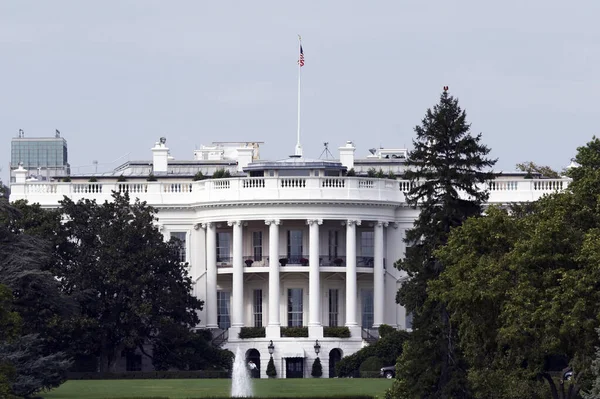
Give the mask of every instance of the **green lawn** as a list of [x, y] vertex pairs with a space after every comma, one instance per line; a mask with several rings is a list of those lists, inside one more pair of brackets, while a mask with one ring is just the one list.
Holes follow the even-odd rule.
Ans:
[[[231, 380], [227, 379], [189, 379], [183, 380], [163, 379], [161, 380], [78, 380], [68, 381], [58, 388], [41, 395], [46, 399], [101, 399], [135, 397], [167, 397], [171, 399], [197, 398], [215, 396], [229, 396]], [[314, 395], [370, 395], [382, 397], [385, 390], [391, 386], [393, 380], [379, 379], [311, 379], [254, 379], [254, 395], [267, 397], [272, 396], [300, 397]]]

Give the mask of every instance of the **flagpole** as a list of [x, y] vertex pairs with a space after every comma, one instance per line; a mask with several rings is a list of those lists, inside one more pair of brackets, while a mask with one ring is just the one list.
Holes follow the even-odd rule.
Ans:
[[[299, 58], [298, 67], [298, 85], [297, 96], [298, 94], [297, 103], [297, 142], [295, 151], [295, 155], [302, 156], [302, 148], [300, 142], [300, 103], [301, 95], [300, 97], [301, 89], [301, 63]], [[298, 35], [299, 43], [299, 55], [301, 51], [301, 37], [302, 36]]]

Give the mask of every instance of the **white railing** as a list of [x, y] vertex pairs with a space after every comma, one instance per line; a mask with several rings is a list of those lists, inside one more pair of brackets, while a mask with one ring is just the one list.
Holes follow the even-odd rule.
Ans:
[[[244, 177], [243, 178], [211, 179], [198, 181], [148, 182], [139, 183], [131, 182], [104, 183], [98, 182], [51, 183], [33, 182], [11, 185], [11, 200], [26, 199], [30, 202], [49, 206], [57, 204], [65, 195], [75, 200], [83, 198], [95, 199], [99, 201], [110, 200], [112, 191], [128, 192], [132, 199], [138, 198], [154, 205], [182, 205], [194, 203], [205, 203], [242, 201], [298, 200], [341, 200], [370, 202], [374, 201], [385, 202], [399, 205], [406, 202], [405, 195], [415, 185], [409, 181], [371, 178], [346, 177]], [[489, 203], [501, 203], [533, 201], [546, 194], [566, 189], [569, 183], [569, 179], [497, 180], [486, 183], [482, 188], [490, 191]]]

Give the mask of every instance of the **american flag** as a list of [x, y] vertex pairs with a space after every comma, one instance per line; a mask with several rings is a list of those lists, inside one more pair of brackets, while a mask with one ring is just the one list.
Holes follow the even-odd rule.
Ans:
[[302, 45], [300, 45], [300, 53], [298, 63], [300, 67], [304, 66], [305, 61], [304, 60], [304, 55]]

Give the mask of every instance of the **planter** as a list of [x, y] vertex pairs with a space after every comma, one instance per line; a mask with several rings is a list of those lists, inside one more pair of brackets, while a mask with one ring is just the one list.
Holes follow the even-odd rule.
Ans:
[[244, 261], [246, 262], [245, 263], [247, 267], [251, 267], [254, 262], [253, 260], [249, 259]]
[[309, 264], [309, 260], [305, 258], [302, 258], [301, 257], [300, 262], [302, 266], [307, 266]]
[[334, 258], [333, 264], [337, 266], [341, 266], [343, 262], [343, 259], [337, 258], [335, 260]]
[[286, 266], [288, 261], [287, 258], [282, 258], [278, 260], [280, 261], [279, 262], [281, 266]]

